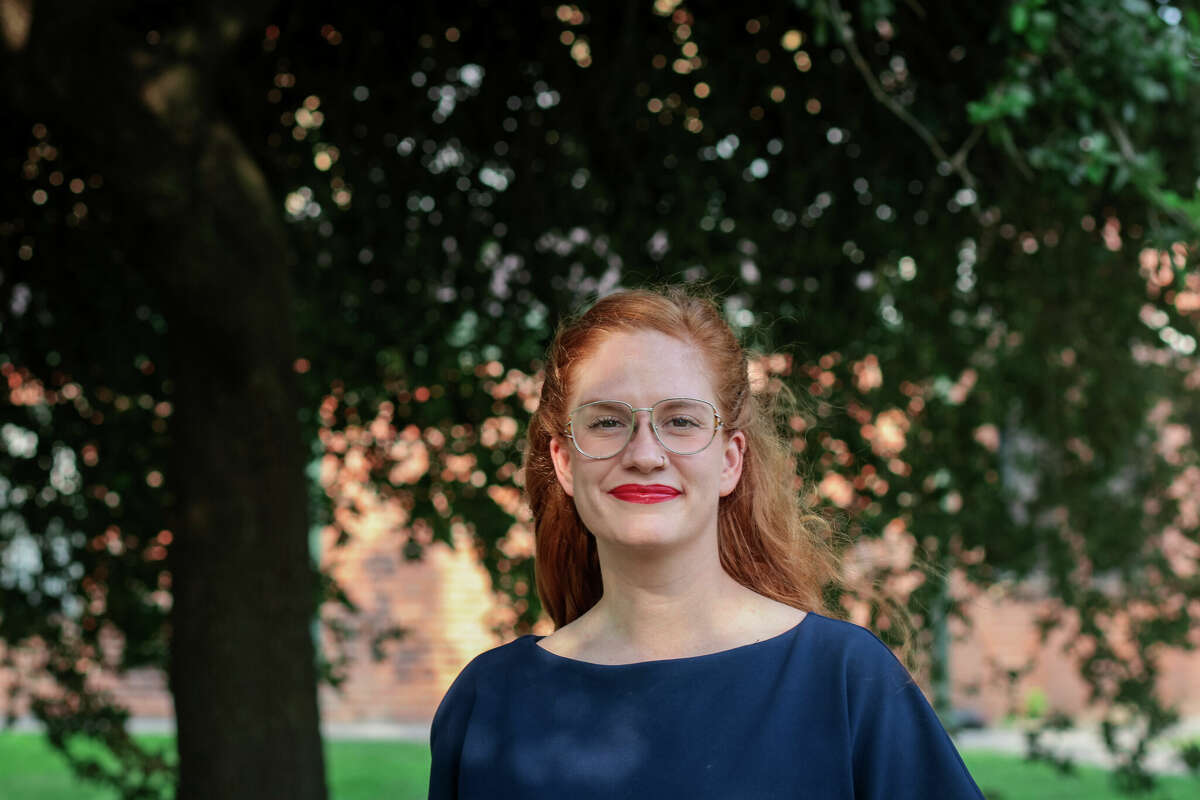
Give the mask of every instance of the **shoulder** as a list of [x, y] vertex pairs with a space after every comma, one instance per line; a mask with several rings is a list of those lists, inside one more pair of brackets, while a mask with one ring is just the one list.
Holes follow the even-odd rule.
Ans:
[[430, 733], [431, 760], [429, 798], [449, 798], [457, 796], [457, 783], [463, 746], [470, 721], [482, 694], [486, 694], [488, 683], [503, 675], [522, 655], [532, 643], [532, 637], [526, 636], [476, 656], [460, 672], [443, 697], [434, 715]]
[[537, 637], [530, 635], [523, 635], [507, 643], [490, 649], [481, 653], [473, 658], [464, 669], [464, 671], [481, 672], [495, 668], [511, 665], [515, 661], [520, 660], [527, 656], [529, 648]]
[[846, 715], [853, 738], [857, 741], [887, 742], [897, 736], [910, 737], [914, 729], [927, 729], [931, 734], [945, 736], [920, 687], [888, 647], [872, 632], [856, 624], [813, 615], [810, 620], [817, 623], [809, 632], [811, 653], [818, 654], [824, 665], [826, 683], [840, 685]]
[[864, 669], [873, 667], [891, 669], [903, 667], [888, 646], [869, 630], [853, 623], [824, 616], [810, 612], [803, 622], [810, 643], [828, 656], [845, 662], [846, 666]]
[[455, 727], [469, 715], [481, 687], [495, 676], [506, 674], [511, 668], [528, 656], [528, 648], [533, 645], [533, 636], [522, 636], [512, 642], [493, 648], [474, 657], [459, 673], [443, 697], [434, 716], [431, 736], [437, 737], [440, 731]]
[[475, 656], [460, 672], [447, 692], [447, 696], [473, 687], [487, 676], [507, 669], [528, 658], [530, 646], [534, 646], [534, 636], [525, 635], [507, 643], [490, 649]]
[[983, 800], [953, 745], [919, 686], [889, 648], [869, 630], [850, 623], [812, 615], [804, 624], [816, 623], [809, 632], [813, 653], [820, 653], [827, 666], [829, 682], [839, 681], [844, 693], [843, 701], [857, 797], [893, 800], [932, 797]]
[[923, 701], [923, 694], [908, 671], [886, 644], [870, 631], [856, 624], [810, 613], [800, 627], [803, 631], [803, 652], [807, 658], [809, 679], [817, 680], [842, 700], [846, 713], [852, 723], [862, 722], [899, 703], [906, 706], [915, 701]]

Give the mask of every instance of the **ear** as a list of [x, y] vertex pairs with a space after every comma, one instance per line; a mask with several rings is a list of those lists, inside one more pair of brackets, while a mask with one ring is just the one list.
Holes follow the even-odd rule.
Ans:
[[746, 440], [745, 434], [740, 430], [734, 430], [726, 439], [722, 454], [723, 463], [719, 486], [721, 498], [727, 496], [737, 487], [743, 469]]
[[572, 446], [566, 444], [561, 437], [556, 435], [552, 437], [550, 444], [550, 454], [555, 470], [558, 481], [565, 492], [569, 497], [573, 497], [573, 475], [571, 469], [571, 460], [575, 454]]

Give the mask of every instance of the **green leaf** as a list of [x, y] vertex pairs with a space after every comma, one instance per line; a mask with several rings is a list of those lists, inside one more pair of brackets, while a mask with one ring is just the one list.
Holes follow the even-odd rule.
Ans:
[[1166, 86], [1160, 82], [1144, 76], [1139, 76], [1134, 79], [1134, 86], [1138, 94], [1147, 101], [1155, 103], [1165, 101], [1169, 96], [1169, 92]]
[[1087, 179], [1092, 183], [1096, 185], [1102, 184], [1108, 171], [1108, 165], [1100, 161], [1094, 161], [1086, 166], [1085, 172]]
[[1200, 193], [1195, 194], [1190, 198], [1186, 198], [1173, 191], [1165, 190], [1154, 193], [1155, 198], [1166, 208], [1181, 211], [1189, 217], [1193, 224], [1193, 228], [1200, 228]]
[[1026, 40], [1034, 52], [1039, 53], [1045, 52], [1056, 28], [1057, 16], [1053, 11], [1038, 10], [1032, 16], [1032, 23], [1026, 36]]
[[1034, 104], [1035, 99], [1034, 94], [1028, 85], [1019, 83], [995, 88], [989, 94], [986, 100], [967, 103], [968, 120], [974, 124], [984, 124], [1008, 117], [1020, 119], [1024, 117], [1026, 110]]
[[1029, 22], [1029, 12], [1027, 7], [1023, 4], [1018, 3], [1013, 6], [1010, 11], [1010, 25], [1013, 32], [1020, 34], [1026, 30]]
[[1194, 9], [1188, 9], [1184, 14], [1184, 27], [1194, 35], [1200, 35], [1200, 12]]

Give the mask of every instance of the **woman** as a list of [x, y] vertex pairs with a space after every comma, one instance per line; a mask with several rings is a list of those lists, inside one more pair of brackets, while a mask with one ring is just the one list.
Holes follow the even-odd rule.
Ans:
[[524, 476], [536, 527], [538, 592], [557, 629], [546, 637], [527, 636], [480, 655], [465, 668], [443, 699], [433, 723], [430, 798], [881, 798], [983, 798], [920, 690], [888, 649], [863, 628], [823, 616], [822, 589], [838, 579], [823, 524], [798, 503], [788, 451], [768, 413], [750, 391], [746, 355], [712, 303], [672, 288], [666, 292], [632, 291], [610, 295], [560, 330], [550, 350], [539, 407], [531, 422]]

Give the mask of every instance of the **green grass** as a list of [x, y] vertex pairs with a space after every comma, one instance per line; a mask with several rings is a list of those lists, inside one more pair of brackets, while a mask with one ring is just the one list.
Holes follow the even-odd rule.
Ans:
[[[331, 800], [422, 800], [426, 793], [429, 758], [427, 745], [407, 742], [339, 740], [326, 743]], [[967, 751], [962, 756], [989, 800], [1121, 800], [1127, 797], [1116, 793], [1104, 770], [1080, 766], [1074, 775], [1063, 776], [1046, 764], [1028, 763], [1018, 756], [980, 751]], [[58, 754], [50, 748], [42, 735], [21, 733], [0, 733], [0, 795], [25, 800], [116, 800], [115, 793], [75, 780]], [[1200, 796], [1200, 781], [1187, 777], [1162, 777], [1159, 787], [1153, 794], [1139, 796], [1140, 800], [1189, 800]], [[158, 737], [146, 737], [146, 742], [155, 743], [166, 741]]]
[[401, 800], [424, 800], [427, 795], [430, 760], [428, 746], [423, 743], [386, 741], [336, 740], [325, 744], [331, 800], [375, 800], [382, 798]]
[[1115, 790], [1107, 772], [1098, 768], [1078, 765], [1072, 775], [1064, 775], [1048, 764], [1027, 762], [1020, 756], [982, 751], [967, 751], [962, 753], [965, 763], [988, 800], [1130, 800], [1194, 800], [1200, 796], [1200, 781], [1186, 776], [1162, 776], [1154, 793], [1133, 796], [1120, 794]]
[[[326, 742], [325, 748], [331, 800], [425, 800], [429, 766], [428, 746], [422, 743], [387, 741], [337, 740]], [[0, 733], [0, 797], [27, 800], [118, 800], [115, 792], [75, 778], [58, 752], [54, 750], [41, 734], [19, 733]], [[145, 743], [155, 744], [168, 741], [160, 737], [137, 737]]]
[[34, 734], [6, 733], [0, 735], [0, 781], [8, 796], [36, 800], [111, 800], [111, 794], [99, 791], [84, 783], [77, 782], [69, 771], [62, 757], [50, 747], [43, 736]]

